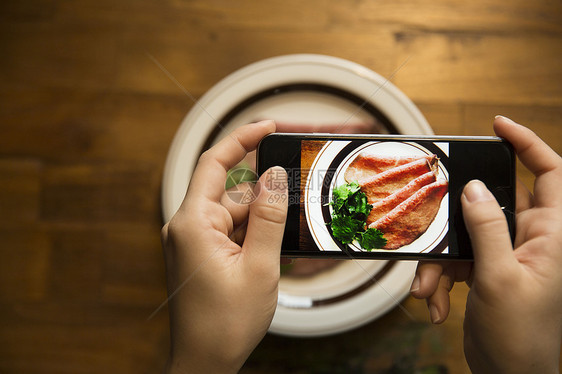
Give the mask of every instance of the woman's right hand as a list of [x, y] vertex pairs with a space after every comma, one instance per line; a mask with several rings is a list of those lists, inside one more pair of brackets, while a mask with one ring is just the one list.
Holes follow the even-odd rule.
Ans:
[[523, 164], [533, 172], [536, 177], [533, 195], [523, 187], [518, 189], [517, 200], [516, 237], [512, 245], [504, 215], [498, 203], [482, 182], [472, 181], [465, 187], [461, 200], [466, 227], [470, 235], [474, 253], [474, 264], [454, 262], [445, 263], [433, 262], [420, 263], [412, 289], [412, 296], [427, 299], [432, 321], [439, 324], [446, 319], [449, 309], [449, 293], [455, 281], [467, 281], [471, 287], [467, 301], [464, 326], [464, 344], [466, 359], [473, 373], [558, 373], [562, 332], [562, 158], [530, 130], [503, 117], [497, 117], [493, 125], [497, 135], [510, 141]]

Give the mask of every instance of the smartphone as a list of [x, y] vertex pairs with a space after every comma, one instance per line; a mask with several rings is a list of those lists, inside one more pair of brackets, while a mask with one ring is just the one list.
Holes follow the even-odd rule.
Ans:
[[385, 259], [423, 259], [468, 260], [473, 259], [470, 241], [463, 220], [460, 199], [463, 188], [469, 180], [478, 179], [484, 182], [497, 199], [505, 215], [513, 239], [515, 230], [515, 155], [512, 146], [501, 138], [491, 137], [304, 134], [274, 133], [267, 136], [260, 142], [257, 151], [257, 170], [258, 176], [274, 165], [282, 166], [288, 173], [288, 213], [281, 254], [285, 257]]

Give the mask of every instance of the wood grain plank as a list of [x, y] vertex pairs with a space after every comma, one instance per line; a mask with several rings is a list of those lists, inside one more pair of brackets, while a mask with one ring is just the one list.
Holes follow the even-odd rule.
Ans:
[[422, 98], [427, 101], [446, 102], [458, 101], [475, 103], [503, 105], [529, 103], [547, 105], [560, 105], [562, 101], [562, 89], [559, 83], [562, 79], [562, 74], [557, 67], [562, 56], [562, 49], [554, 47], [559, 41], [558, 37], [511, 36], [452, 36], [428, 33], [414, 33], [401, 41], [398, 47], [402, 50], [402, 61], [409, 57], [408, 64], [396, 75], [395, 82], [413, 101]]
[[165, 282], [165, 270], [159, 235], [161, 226], [152, 225], [136, 225], [129, 228], [123, 228], [106, 233], [107, 240], [105, 244], [103, 276], [103, 284], [101, 288], [101, 297], [104, 303], [115, 305], [152, 307], [156, 309], [167, 297], [166, 290], [163, 286]]
[[[561, 78], [557, 66], [561, 56], [558, 44], [560, 33], [559, 5], [544, 2], [537, 5], [522, 5], [515, 12], [512, 6], [483, 1], [474, 6], [463, 5], [463, 12], [458, 11], [461, 2], [414, 8], [403, 3], [375, 5], [365, 2], [355, 7], [330, 7], [332, 13], [309, 16], [317, 8], [312, 5], [299, 7], [300, 11], [277, 11], [275, 3], [260, 7], [248, 4], [235, 7], [222, 3], [206, 5], [200, 2], [183, 8], [187, 10], [196, 9], [197, 23], [188, 12], [177, 12], [163, 22], [148, 23], [149, 14], [154, 14], [155, 20], [168, 15], [169, 7], [140, 6], [138, 14], [130, 15], [124, 7], [110, 10], [102, 6], [91, 6], [98, 12], [98, 18], [80, 12], [74, 7], [59, 9], [60, 16], [53, 25], [37, 24], [34, 29], [11, 24], [6, 27], [19, 42], [7, 45], [9, 59], [4, 63], [9, 70], [5, 82], [19, 87], [34, 86], [71, 88], [79, 82], [82, 87], [103, 90], [109, 81], [113, 88], [153, 92], [179, 93], [178, 89], [160, 70], [146, 54], [152, 55], [194, 95], [198, 96], [228, 72], [263, 58], [281, 54], [307, 52], [330, 54], [357, 61], [387, 76], [409, 58], [408, 65], [400, 71], [395, 81], [410, 97], [442, 101], [458, 100], [482, 102], [520, 102], [531, 96], [536, 103], [559, 104], [562, 100], [559, 82]], [[126, 15], [130, 19], [126, 26], [119, 27], [118, 18]], [[277, 25], [270, 28], [261, 24], [277, 19]], [[62, 33], [69, 35], [63, 41], [55, 36]], [[43, 35], [42, 43], [35, 39], [37, 32]], [[216, 58], [217, 51], [230, 58]], [[99, 30], [99, 22], [105, 23], [106, 28]], [[499, 14], [501, 22], [492, 22]], [[43, 65], [54, 70], [44, 72]], [[197, 51], [196, 56], [187, 51]]]
[[[501, 114], [507, 116], [520, 123], [532, 129], [560, 155], [562, 155], [562, 127], [560, 124], [560, 119], [562, 115], [562, 107], [558, 106], [537, 106], [531, 105], [527, 106], [505, 105], [498, 106], [494, 105], [467, 105], [463, 115], [464, 133], [467, 135], [493, 135], [492, 122], [495, 115]], [[529, 190], [532, 191], [535, 177], [518, 161], [517, 166], [517, 175]]]
[[0, 109], [1, 127], [4, 135], [0, 139], [0, 155], [59, 163], [78, 162], [82, 160], [99, 162], [103, 161], [126, 160], [136, 162], [143, 160], [160, 168], [164, 163], [171, 140], [182, 119], [193, 104], [190, 99], [182, 95], [147, 95], [131, 93], [76, 92], [64, 89], [50, 91], [40, 90], [33, 92], [18, 92], [0, 93], [0, 99], [4, 104]]
[[[96, 308], [92, 311], [107, 317], [107, 313], [121, 315], [120, 321], [109, 325], [102, 325], [79, 323], [64, 328], [53, 324], [38, 324], [25, 321], [2, 326], [0, 333], [0, 351], [3, 358], [0, 362], [0, 372], [49, 373], [101, 373], [105, 372], [138, 373], [160, 372], [164, 366], [168, 347], [167, 338], [161, 334], [168, 321], [164, 318], [147, 323], [141, 319], [147, 313], [131, 312], [124, 310], [114, 310], [104, 311]], [[62, 307], [58, 312], [58, 316], [63, 319], [68, 310]], [[126, 316], [132, 316], [133, 319], [126, 320]], [[88, 308], [81, 308], [81, 314]]]
[[39, 216], [39, 205], [41, 169], [41, 162], [34, 160], [29, 160], [14, 158], [4, 159], [0, 158], [0, 222], [4, 227], [36, 222]]
[[[300, 180], [300, 190], [305, 191], [308, 177], [313, 163], [319, 152], [327, 141], [307, 141], [305, 142], [301, 142], [301, 158], [300, 165], [301, 169]], [[304, 209], [304, 195], [301, 195], [301, 202], [299, 212], [299, 229], [301, 234], [299, 238], [299, 248], [316, 248], [316, 245], [310, 231], [309, 231]], [[317, 182], [321, 184], [321, 181]]]
[[0, 229], [0, 236], [2, 240], [0, 247], [0, 282], [0, 303], [20, 301], [36, 301], [48, 299], [48, 282], [50, 275], [50, 259], [52, 248], [47, 232], [35, 226], [25, 224], [18, 227], [9, 227]]
[[416, 102], [415, 104], [420, 110], [434, 131], [436, 135], [459, 135], [463, 134], [463, 108], [462, 104], [455, 103], [451, 104], [436, 103], [430, 102]]
[[159, 175], [151, 165], [138, 164], [84, 164], [51, 166], [45, 167], [41, 199], [41, 217], [44, 221], [61, 222], [141, 222], [150, 217], [157, 220], [160, 215], [159, 198], [157, 191], [160, 180]]
[[50, 238], [53, 248], [49, 263], [50, 275], [48, 280], [50, 299], [81, 302], [96, 302], [100, 300], [101, 286], [105, 251], [104, 250], [104, 231], [97, 230], [79, 229], [70, 230], [50, 230]]

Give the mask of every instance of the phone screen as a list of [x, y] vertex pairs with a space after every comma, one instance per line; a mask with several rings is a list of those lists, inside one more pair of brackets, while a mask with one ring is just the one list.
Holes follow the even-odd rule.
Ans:
[[[460, 195], [465, 184], [472, 179], [483, 179], [501, 198], [508, 211], [513, 212], [514, 172], [513, 158], [509, 148], [502, 141], [448, 141], [444, 139], [384, 139], [362, 138], [328, 138], [305, 136], [293, 140], [281, 139], [279, 144], [269, 143], [269, 147], [279, 148], [280, 153], [275, 158], [287, 169], [289, 176], [289, 213], [282, 253], [287, 256], [350, 258], [419, 258], [472, 259], [469, 240], [463, 223], [460, 208]], [[258, 159], [267, 158], [268, 151], [262, 152]]]

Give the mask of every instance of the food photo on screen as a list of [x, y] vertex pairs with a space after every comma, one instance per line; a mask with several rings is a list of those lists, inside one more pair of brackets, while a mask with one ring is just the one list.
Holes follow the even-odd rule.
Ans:
[[302, 140], [301, 145], [301, 165], [303, 172], [301, 183], [303, 198], [304, 221], [317, 250], [371, 253], [380, 252], [448, 254], [449, 250], [447, 240], [449, 211], [448, 194], [449, 178], [446, 163], [449, 156], [448, 142], [337, 140]]

